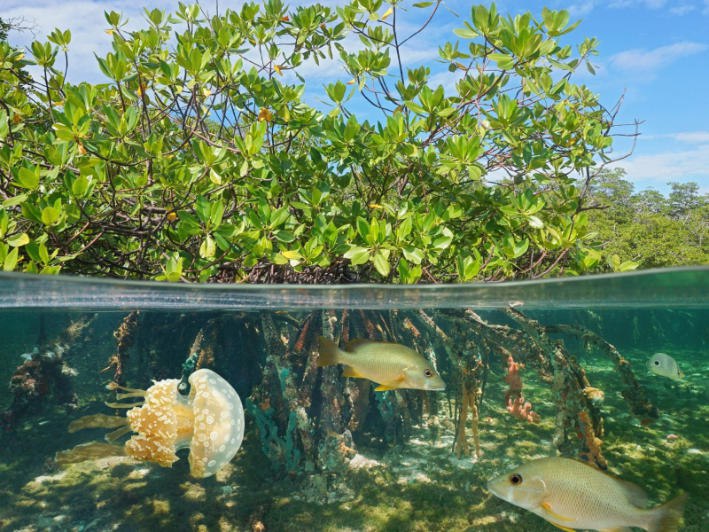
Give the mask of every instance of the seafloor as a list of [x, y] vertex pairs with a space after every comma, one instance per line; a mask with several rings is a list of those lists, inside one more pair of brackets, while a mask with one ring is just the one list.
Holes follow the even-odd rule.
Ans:
[[[416, 430], [415, 437], [402, 447], [381, 452], [360, 443], [347, 476], [315, 476], [303, 479], [275, 476], [260, 451], [254, 424], [248, 423], [244, 445], [230, 465], [211, 478], [196, 481], [189, 476], [186, 460], [180, 460], [171, 470], [121, 457], [86, 461], [60, 469], [53, 459], [55, 452], [86, 440], [99, 438], [104, 431], [86, 431], [68, 436], [66, 426], [77, 414], [63, 407], [49, 407], [39, 416], [26, 418], [15, 429], [0, 436], [0, 530], [39, 531], [139, 530], [374, 531], [551, 531], [558, 530], [536, 516], [489, 495], [485, 488], [487, 479], [529, 459], [553, 454], [552, 442], [554, 411], [550, 389], [530, 373], [525, 375], [525, 393], [543, 418], [537, 425], [513, 419], [505, 410], [502, 374], [490, 382], [482, 405], [480, 431], [482, 455], [478, 460], [468, 457], [457, 459], [451, 452], [455, 425], [445, 411]], [[690, 494], [685, 513], [685, 531], [704, 532], [709, 518], [709, 406], [702, 352], [674, 353], [686, 372], [685, 381], [678, 382], [637, 372], [663, 414], [651, 425], [643, 425], [630, 415], [619, 393], [612, 365], [598, 356], [582, 361], [593, 384], [607, 392], [603, 408], [606, 419], [603, 449], [612, 473], [645, 487], [654, 505], [668, 499], [682, 490]], [[649, 353], [624, 353], [639, 364]]]

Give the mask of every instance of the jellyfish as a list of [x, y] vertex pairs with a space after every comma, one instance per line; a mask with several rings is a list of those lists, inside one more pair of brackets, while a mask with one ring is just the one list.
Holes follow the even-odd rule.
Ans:
[[106, 441], [115, 442], [126, 434], [133, 433], [123, 446], [95, 442], [79, 445], [70, 450], [58, 453], [57, 458], [58, 463], [68, 463], [101, 456], [124, 454], [141, 461], [151, 461], [165, 467], [171, 467], [179, 458], [176, 453], [180, 449], [189, 448], [189, 462], [191, 475], [196, 478], [204, 478], [213, 475], [234, 457], [241, 445], [244, 433], [244, 410], [238, 394], [227, 381], [209, 369], [201, 369], [192, 373], [189, 378], [190, 388], [189, 395], [183, 397], [178, 391], [179, 379], [168, 379], [157, 381], [146, 390], [133, 389], [114, 385], [114, 389], [122, 390], [117, 396], [118, 401], [131, 398], [143, 398], [143, 403], [126, 404], [121, 402], [105, 403], [112, 408], [129, 408], [125, 417], [98, 414], [79, 418], [70, 424], [69, 432], [98, 427], [117, 429], [106, 435]]

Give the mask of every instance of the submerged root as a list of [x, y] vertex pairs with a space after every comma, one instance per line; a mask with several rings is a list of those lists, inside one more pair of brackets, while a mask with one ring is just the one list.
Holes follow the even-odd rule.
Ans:
[[127, 434], [132, 432], [132, 427], [128, 424], [125, 425], [105, 435], [105, 440], [109, 442], [115, 442], [123, 436]]
[[116, 398], [120, 399], [130, 397], [144, 397], [146, 393], [146, 390], [126, 387], [114, 382], [111, 382], [105, 386], [107, 389], [113, 391], [117, 391], [119, 390], [127, 393], [118, 393]]
[[88, 442], [76, 446], [69, 450], [57, 452], [55, 458], [58, 465], [63, 466], [88, 460], [103, 458], [114, 456], [122, 456], [126, 454], [121, 446], [100, 442]]
[[144, 398], [145, 396], [145, 391], [143, 390], [135, 390], [135, 391], [128, 393], [118, 393], [116, 394], [116, 398], [117, 400], [121, 400], [129, 398]]
[[68, 433], [73, 433], [83, 429], [94, 428], [112, 428], [128, 426], [128, 418], [103, 414], [94, 414], [81, 417], [71, 422], [68, 428]]
[[110, 408], [121, 409], [129, 409], [142, 406], [143, 404], [142, 402], [132, 403], [109, 402], [108, 402], [103, 403], [108, 407]]

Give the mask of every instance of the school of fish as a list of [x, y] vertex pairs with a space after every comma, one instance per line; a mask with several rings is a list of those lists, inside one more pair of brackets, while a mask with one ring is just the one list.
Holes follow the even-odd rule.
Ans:
[[[489, 481], [487, 488], [494, 495], [514, 505], [534, 513], [558, 528], [570, 532], [581, 529], [605, 532], [629, 532], [632, 526], [650, 532], [675, 532], [680, 526], [687, 494], [681, 494], [669, 501], [653, 508], [647, 508], [648, 497], [639, 486], [607, 474], [585, 463], [564, 457], [548, 457], [529, 462]], [[445, 389], [445, 383], [430, 362], [418, 352], [399, 344], [366, 340], [352, 340], [343, 351], [333, 341], [320, 336], [317, 365], [321, 367], [339, 364], [344, 365], [343, 376], [368, 379], [378, 384], [374, 391], [382, 391], [407, 388], [434, 391]], [[683, 375], [674, 359], [665, 353], [656, 353], [647, 362], [649, 370], [656, 374], [675, 380], [681, 380]], [[589, 393], [597, 391], [590, 388]]]

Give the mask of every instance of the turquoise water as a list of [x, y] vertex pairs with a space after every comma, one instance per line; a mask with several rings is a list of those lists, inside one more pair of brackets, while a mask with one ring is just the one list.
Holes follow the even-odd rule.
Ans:
[[[560, 455], [583, 460], [645, 488], [652, 507], [682, 492], [688, 493], [683, 530], [701, 531], [709, 516], [709, 406], [707, 345], [709, 341], [709, 267], [544, 281], [475, 285], [403, 287], [383, 286], [191, 286], [0, 274], [0, 529], [15, 530], [427, 530], [557, 530], [546, 521], [487, 492], [486, 481], [536, 457]], [[89, 441], [103, 442], [108, 429], [96, 428], [68, 432], [69, 423], [90, 414], [124, 415], [123, 411], [105, 406], [117, 396], [105, 386], [113, 380], [128, 387], [146, 389], [156, 380], [180, 377], [183, 363], [192, 353], [234, 386], [246, 410], [244, 442], [234, 459], [211, 478], [192, 478], [184, 449], [170, 469], [120, 453], [67, 462], [61, 453]], [[318, 336], [339, 340], [363, 338], [396, 342], [410, 347], [430, 360], [446, 383], [446, 391], [396, 390], [377, 392], [368, 380], [344, 378], [340, 366], [317, 368]], [[540, 419], [522, 419], [509, 411], [509, 357], [520, 364], [521, 394]], [[646, 363], [657, 351], [673, 356], [684, 376], [677, 381], [651, 372]]]

